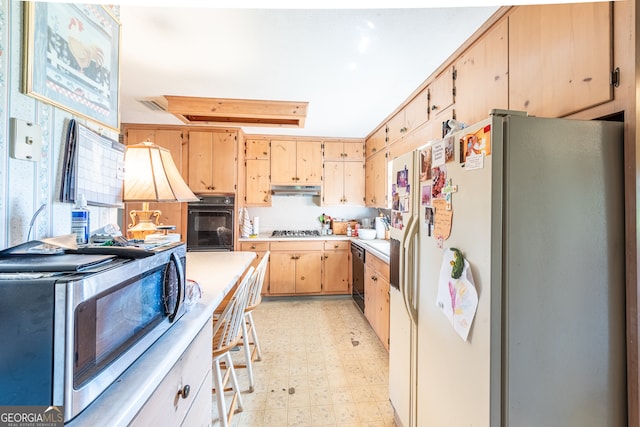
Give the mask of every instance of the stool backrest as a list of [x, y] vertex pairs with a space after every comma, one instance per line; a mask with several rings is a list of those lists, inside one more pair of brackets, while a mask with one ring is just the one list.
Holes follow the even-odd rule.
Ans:
[[218, 351], [232, 345], [238, 341], [241, 335], [241, 322], [244, 321], [244, 313], [248, 301], [249, 289], [254, 279], [255, 281], [254, 268], [250, 267], [241, 282], [236, 288], [233, 295], [220, 315], [214, 322], [213, 331], [213, 352]]
[[258, 305], [261, 301], [261, 292], [263, 285], [265, 277], [266, 269], [268, 261], [270, 255], [270, 251], [267, 251], [256, 268], [254, 274], [256, 277], [249, 290], [249, 295], [248, 299], [247, 308], [253, 308]]

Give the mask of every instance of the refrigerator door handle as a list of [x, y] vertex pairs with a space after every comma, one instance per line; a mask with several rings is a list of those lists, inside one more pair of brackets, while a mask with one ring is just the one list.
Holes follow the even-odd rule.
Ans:
[[419, 220], [418, 216], [413, 216], [407, 228], [403, 245], [404, 268], [403, 271], [404, 276], [402, 281], [403, 285], [403, 297], [407, 311], [413, 324], [417, 324], [418, 318], [418, 311], [416, 306], [417, 276], [415, 257], [415, 253], [416, 247], [415, 242], [418, 230]]

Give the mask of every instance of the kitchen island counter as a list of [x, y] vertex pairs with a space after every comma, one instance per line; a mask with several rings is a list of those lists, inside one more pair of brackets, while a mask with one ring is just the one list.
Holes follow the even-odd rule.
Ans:
[[255, 252], [187, 252], [186, 278], [196, 281], [200, 286], [202, 293], [202, 298], [126, 371], [95, 401], [85, 410], [66, 425], [70, 427], [128, 425], [136, 416], [156, 389], [205, 325], [210, 321], [213, 312], [255, 258]]

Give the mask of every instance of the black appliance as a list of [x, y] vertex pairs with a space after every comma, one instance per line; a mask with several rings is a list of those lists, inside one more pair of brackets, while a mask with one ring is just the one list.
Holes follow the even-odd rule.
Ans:
[[233, 251], [234, 247], [234, 236], [235, 232], [234, 221], [234, 196], [228, 195], [222, 195], [218, 196], [199, 196], [200, 200], [196, 202], [188, 202], [187, 237], [187, 251]]
[[352, 298], [360, 310], [364, 313], [365, 303], [365, 291], [364, 276], [365, 256], [366, 252], [364, 248], [352, 242], [351, 244], [352, 262], [352, 278], [353, 282], [352, 291]]

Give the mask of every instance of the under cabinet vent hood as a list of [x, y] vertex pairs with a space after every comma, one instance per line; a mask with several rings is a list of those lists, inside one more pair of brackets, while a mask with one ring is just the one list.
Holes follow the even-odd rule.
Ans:
[[275, 185], [271, 187], [271, 191], [272, 195], [281, 196], [320, 196], [321, 190], [320, 186], [281, 185]]

